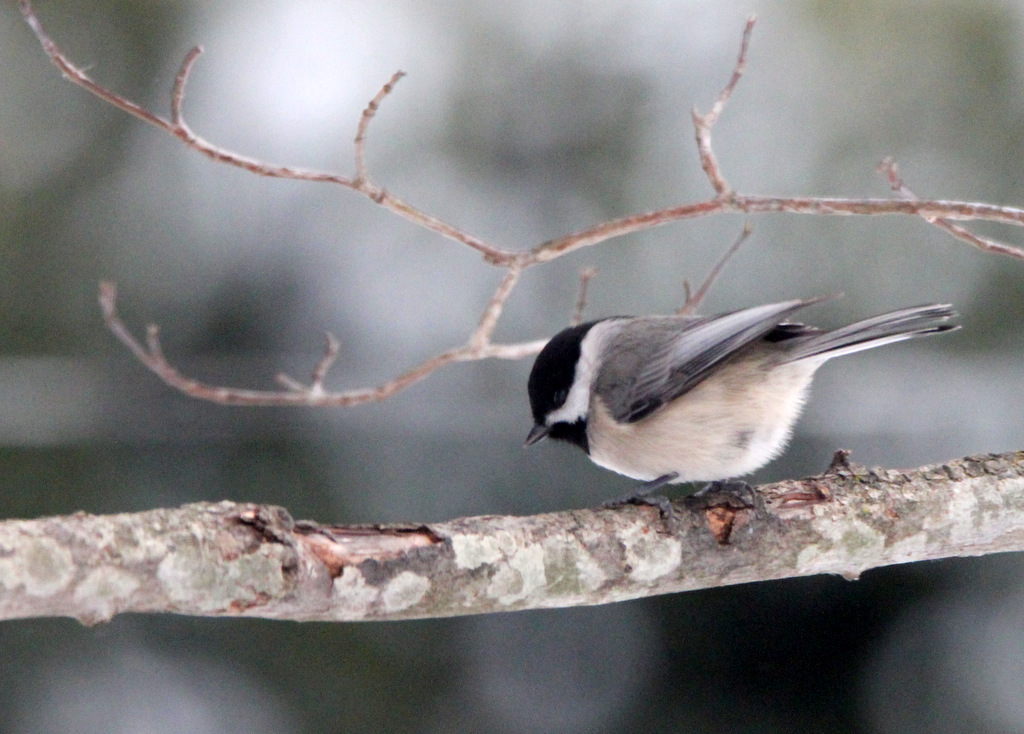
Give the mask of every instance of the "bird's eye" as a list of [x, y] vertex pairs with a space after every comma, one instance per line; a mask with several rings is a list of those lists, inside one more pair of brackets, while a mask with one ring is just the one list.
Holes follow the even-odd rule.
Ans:
[[564, 404], [568, 396], [568, 390], [564, 389], [556, 391], [553, 397], [554, 399], [554, 404], [557, 406]]

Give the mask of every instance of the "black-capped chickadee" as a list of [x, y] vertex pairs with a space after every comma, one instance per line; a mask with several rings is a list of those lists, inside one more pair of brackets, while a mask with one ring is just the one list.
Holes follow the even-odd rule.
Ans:
[[703, 481], [716, 482], [749, 474], [777, 456], [785, 448], [815, 372], [828, 359], [905, 339], [957, 329], [950, 305], [926, 305], [890, 312], [831, 331], [787, 321], [793, 313], [824, 298], [764, 305], [714, 316], [669, 316], [613, 317], [573, 326], [556, 334], [538, 355], [529, 377], [528, 391], [535, 424], [525, 441], [528, 446], [546, 437], [567, 441], [583, 449], [596, 464], [647, 483], [615, 504], [640, 500], [666, 509], [665, 498], [644, 499], [653, 489], [668, 483]]

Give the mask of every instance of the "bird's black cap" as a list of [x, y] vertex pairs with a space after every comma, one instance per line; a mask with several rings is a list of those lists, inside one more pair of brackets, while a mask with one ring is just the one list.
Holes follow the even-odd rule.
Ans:
[[535, 426], [527, 440], [527, 446], [547, 436], [568, 440], [586, 449], [585, 422], [581, 420], [573, 424], [557, 424], [548, 428], [546, 417], [565, 403], [575, 378], [576, 368], [581, 352], [581, 342], [597, 321], [593, 321], [567, 328], [553, 336], [535, 360], [528, 382], [528, 392]]

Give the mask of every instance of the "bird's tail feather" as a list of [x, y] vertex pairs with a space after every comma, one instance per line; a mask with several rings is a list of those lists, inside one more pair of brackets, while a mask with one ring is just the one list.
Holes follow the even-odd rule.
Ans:
[[959, 325], [950, 322], [956, 315], [949, 304], [932, 304], [903, 309], [879, 315], [832, 331], [793, 340], [789, 346], [787, 358], [789, 362], [812, 358], [828, 359], [920, 336], [939, 333], [958, 329]]

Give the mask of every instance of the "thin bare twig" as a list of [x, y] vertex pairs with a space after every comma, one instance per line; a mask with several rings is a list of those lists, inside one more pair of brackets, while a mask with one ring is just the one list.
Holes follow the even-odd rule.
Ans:
[[325, 354], [315, 367], [312, 377], [312, 382], [311, 384], [314, 389], [322, 391], [324, 379], [335, 361], [340, 350], [340, 342], [332, 333], [326, 332], [326, 341]]
[[318, 396], [325, 394], [323, 384], [327, 374], [336, 360], [340, 350], [340, 341], [332, 334], [327, 331], [325, 350], [324, 354], [313, 370], [311, 383], [307, 386], [284, 373], [279, 373], [276, 377], [279, 384], [292, 391], [305, 392]]
[[580, 271], [580, 281], [576, 306], [572, 317], [570, 321], [570, 325], [579, 325], [583, 320], [583, 315], [586, 304], [588, 287], [591, 280], [597, 273], [596, 267], [586, 267]]
[[[925, 220], [955, 237], [972, 245], [983, 251], [996, 253], [1024, 261], [1024, 251], [1020, 248], [998, 241], [976, 235], [965, 228], [950, 221], [948, 217], [938, 217], [921, 215]], [[894, 191], [906, 200], [917, 201], [918, 197], [907, 186], [899, 174], [898, 165], [893, 158], [888, 156], [879, 163], [878, 170], [886, 174], [891, 186]]]
[[111, 92], [88, 77], [84, 72], [69, 61], [43, 29], [33, 9], [29, 0], [20, 0], [20, 6], [24, 18], [37, 37], [46, 53], [68, 80], [114, 106], [148, 123], [174, 134], [174, 125], [152, 113], [139, 105]]
[[965, 220], [984, 220], [1024, 227], [1024, 209], [989, 204], [942, 200], [903, 200], [859, 198], [799, 197], [779, 197], [735, 194], [727, 199], [719, 198], [618, 218], [542, 243], [531, 250], [527, 264], [543, 263], [614, 238], [683, 220], [725, 214], [787, 213], [820, 216], [860, 216], [905, 215]]
[[[69, 80], [117, 108], [165, 131], [179, 139], [188, 147], [218, 162], [238, 167], [261, 176], [303, 181], [337, 184], [362, 194], [388, 210], [422, 227], [477, 250], [489, 262], [505, 266], [518, 255], [491, 245], [479, 238], [423, 212], [365, 178], [358, 180], [340, 174], [318, 170], [272, 164], [237, 153], [215, 145], [196, 134], [181, 119], [182, 98], [189, 73], [200, 52], [195, 48], [187, 55], [176, 78], [172, 94], [172, 120], [168, 120], [109, 90], [94, 81], [81, 69], [70, 62], [44, 30], [29, 0], [20, 0], [20, 7], [24, 18], [37, 37], [48, 56]], [[362, 131], [365, 137], [365, 124]]]
[[187, 127], [183, 118], [182, 109], [186, 85], [194, 64], [203, 51], [202, 46], [194, 46], [186, 56], [181, 65], [173, 86], [171, 100], [171, 125], [183, 128]]
[[[711, 131], [744, 73], [755, 16], [748, 17], [732, 75], [707, 114], [693, 113], [696, 138], [702, 166], [717, 194], [713, 199], [623, 217], [544, 242], [527, 251], [498, 248], [395, 197], [368, 178], [365, 160], [365, 141], [371, 119], [403, 73], [397, 71], [362, 111], [355, 139], [356, 178], [329, 172], [270, 164], [218, 147], [195, 134], [186, 123], [182, 111], [187, 80], [202, 50], [196, 46], [186, 56], [175, 79], [171, 95], [171, 120], [161, 117], [99, 85], [68, 60], [43, 29], [29, 0], [19, 0], [22, 14], [52, 62], [73, 82], [107, 103], [173, 135], [190, 148], [218, 162], [239, 167], [261, 176], [341, 185], [370, 198], [375, 203], [417, 225], [476, 250], [488, 263], [508, 270], [465, 345], [443, 353], [376, 388], [331, 393], [323, 390], [323, 380], [337, 353], [331, 341], [308, 387], [287, 376], [278, 377], [287, 392], [257, 391], [211, 386], [182, 376], [163, 358], [157, 327], [149, 327], [144, 347], [124, 325], [115, 309], [116, 294], [112, 284], [101, 284], [100, 298], [106, 322], [113, 333], [144, 364], [170, 386], [195, 397], [221, 403], [257, 405], [349, 405], [383, 399], [452, 362], [491, 358], [516, 359], [538, 353], [546, 340], [509, 344], [492, 344], [491, 337], [506, 302], [525, 269], [623, 235], [690, 218], [723, 214], [790, 213], [817, 215], [908, 215], [921, 217], [979, 248], [1024, 260], [1021, 249], [980, 238], [953, 224], [951, 220], [985, 220], [1024, 226], [1024, 209], [965, 202], [917, 199], [911, 195], [904, 200], [753, 196], [735, 194], [725, 180], [711, 145]], [[742, 236], [729, 250], [695, 295], [687, 291], [685, 310], [695, 310], [728, 259], [743, 242]], [[584, 303], [587, 276], [581, 282], [580, 304]], [[578, 304], [574, 320], [582, 319], [582, 307]]]
[[684, 280], [685, 303], [676, 313], [680, 315], [689, 315], [697, 311], [725, 266], [749, 237], [754, 229], [748, 220], [744, 225], [742, 232], [714, 266], [695, 294], [691, 294], [690, 283]]
[[[628, 216], [598, 225], [543, 243], [526, 252], [497, 247], [417, 209], [367, 179], [359, 181], [336, 173], [270, 164], [220, 148], [197, 136], [182, 122], [169, 121], [102, 87], [69, 61], [43, 29], [29, 0], [19, 0], [23, 15], [53, 63], [73, 82], [110, 104], [177, 137], [189, 147], [219, 162], [240, 167], [258, 175], [296, 180], [339, 184], [363, 194], [390, 211], [422, 227], [475, 249], [490, 263], [504, 268], [514, 263], [525, 268], [622, 235], [689, 218], [734, 213], [797, 213], [817, 215], [907, 215], [944, 217], [950, 219], [977, 219], [1024, 225], [1024, 209], [939, 200], [903, 202], [904, 206], [882, 199], [835, 199], [804, 197], [723, 196], [729, 189], [722, 176], [711, 146], [710, 128], [718, 119], [745, 70], [749, 43], [755, 19], [752, 15], [745, 25], [739, 56], [730, 80], [708, 114], [694, 119], [703, 164], [708, 163], [712, 176], [722, 180], [715, 188], [720, 194], [715, 199]], [[180, 118], [181, 100], [188, 74], [199, 52], [194, 48], [186, 58], [175, 84], [176, 101], [172, 100], [172, 114], [176, 109]], [[360, 120], [365, 138], [365, 126], [370, 120]]]
[[730, 80], [722, 90], [709, 112], [703, 115], [694, 106], [692, 113], [696, 139], [701, 165], [718, 196], [723, 198], [732, 195], [732, 190], [724, 178], [711, 144], [711, 131], [725, 107], [745, 71], [750, 38], [756, 21], [756, 15], [749, 15], [744, 28], [739, 55]]
[[[708, 113], [694, 117], [703, 166], [707, 162], [720, 196], [715, 199], [620, 218], [543, 243], [528, 252], [506, 250], [489, 244], [415, 208], [368, 180], [357, 180], [334, 173], [270, 164], [217, 147], [197, 136], [182, 123], [166, 120], [97, 84], [67, 59], [43, 29], [29, 0], [20, 0], [22, 13], [48, 55], [68, 79], [112, 105], [176, 136], [189, 147], [219, 162], [237, 166], [263, 176], [338, 184], [362, 193], [389, 210], [425, 228], [477, 250], [489, 263], [503, 267], [516, 264], [526, 268], [621, 235], [688, 218], [728, 213], [770, 213], [783, 212], [822, 215], [862, 215], [905, 214], [952, 219], [982, 219], [1024, 225], [1024, 209], [938, 200], [905, 202], [911, 206], [894, 206], [892, 200], [734, 196], [723, 202], [723, 192], [729, 192], [711, 147], [710, 129], [720, 116], [746, 68], [749, 43], [755, 20], [753, 15], [746, 21], [736, 66], [729, 81]], [[176, 80], [171, 109], [180, 119], [181, 99], [189, 72], [200, 51], [194, 48], [186, 58]], [[387, 94], [388, 86], [394, 83], [394, 77], [369, 104], [360, 125], [363, 139], [372, 114], [366, 113]], [[1016, 256], [1012, 251], [1001, 253]]]
[[398, 81], [405, 76], [405, 72], [400, 70], [395, 72], [389, 80], [368, 104], [362, 113], [357, 129], [355, 140], [356, 183], [368, 180], [365, 162], [365, 138], [370, 123], [383, 101], [393, 90]]
[[504, 305], [521, 276], [522, 268], [514, 265], [509, 270], [485, 308], [476, 328], [466, 344], [472, 350], [484, 350], [490, 343], [490, 338], [502, 313]]
[[145, 346], [132, 334], [118, 313], [116, 286], [111, 282], [101, 282], [99, 292], [99, 301], [106, 325], [117, 338], [149, 369], [168, 385], [191, 397], [226, 405], [269, 406], [344, 407], [383, 400], [419, 381], [440, 368], [456, 362], [490, 359], [517, 360], [538, 353], [548, 340], [493, 345], [489, 340], [504, 304], [512, 290], [520, 272], [512, 270], [503, 280], [487, 305], [477, 328], [464, 345], [444, 352], [376, 387], [334, 392], [324, 390], [323, 383], [338, 354], [339, 344], [336, 338], [328, 334], [325, 352], [314, 370], [311, 384], [307, 386], [286, 375], [278, 375], [276, 380], [287, 389], [283, 391], [249, 389], [217, 386], [186, 377], [170, 364], [163, 353], [159, 338], [159, 328], [155, 325], [147, 326]]

